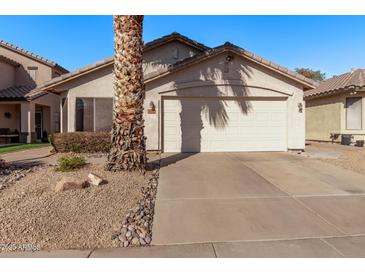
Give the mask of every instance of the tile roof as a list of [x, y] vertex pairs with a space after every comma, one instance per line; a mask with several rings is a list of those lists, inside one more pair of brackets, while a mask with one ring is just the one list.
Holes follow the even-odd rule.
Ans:
[[182, 68], [192, 63], [197, 62], [210, 57], [218, 54], [224, 51], [230, 50], [236, 53], [272, 69], [289, 77], [300, 81], [305, 83], [308, 87], [312, 88], [317, 87], [318, 83], [298, 73], [276, 64], [270, 61], [252, 53], [231, 43], [227, 42], [220, 46], [213, 48], [208, 49], [203, 52], [192, 57], [187, 58], [174, 64], [160, 70], [151, 73], [145, 76], [146, 81], [156, 78], [160, 77], [166, 74]]
[[[214, 48], [209, 48], [199, 43], [205, 50], [198, 54], [178, 62], [155, 72], [145, 75], [144, 78], [147, 82], [156, 78], [161, 77], [168, 73], [175, 71], [187, 65], [218, 54], [224, 51], [230, 50], [236, 53], [272, 69], [280, 73], [307, 85], [308, 88], [315, 88], [318, 84], [318, 83], [300, 74], [283, 67], [250, 52], [233, 44], [227, 42], [224, 44]], [[113, 58], [108, 58], [93, 64], [82, 68], [62, 75], [51, 80], [37, 87], [41, 90], [46, 90], [46, 89], [70, 79], [74, 78], [103, 67], [113, 64]], [[177, 33], [173, 33], [153, 41], [144, 45], [148, 47], [150, 43], [156, 45], [158, 40], [166, 41], [172, 37], [184, 37], [184, 39], [189, 39]]]
[[189, 38], [177, 32], [174, 32], [170, 34], [159, 38], [145, 44], [144, 46], [144, 50], [146, 51], [161, 45], [169, 42], [173, 40], [178, 40], [184, 43], [194, 47], [200, 50], [206, 50], [210, 48], [203, 44]]
[[0, 39], [0, 46], [1, 46], [14, 51], [21, 54], [36, 60], [49, 66], [54, 67], [62, 71], [63, 72], [67, 72], [69, 71], [58, 64], [50, 60], [39, 55], [33, 53], [22, 48], [16, 46], [10, 43]]
[[18, 66], [19, 64], [19, 63], [5, 56], [1, 55], [0, 56], [0, 61], [3, 61], [14, 66]]
[[330, 94], [337, 92], [354, 88], [360, 88], [365, 87], [365, 69], [356, 69], [338, 76], [335, 76], [327, 80], [322, 81], [317, 88], [309, 90], [304, 93], [304, 98], [309, 99]]
[[28, 86], [17, 86], [15, 87], [11, 87], [4, 89], [0, 90], [0, 101], [1, 99], [6, 100], [26, 100], [26, 95], [31, 91], [35, 88], [34, 87]]

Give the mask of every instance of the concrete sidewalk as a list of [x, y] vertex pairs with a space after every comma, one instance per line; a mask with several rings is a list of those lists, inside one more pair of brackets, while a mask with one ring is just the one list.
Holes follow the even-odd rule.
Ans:
[[53, 155], [51, 152], [52, 148], [51, 144], [50, 146], [48, 146], [23, 150], [6, 153], [2, 154], [1, 158], [10, 163], [17, 164], [45, 164], [49, 163], [49, 156]]
[[344, 257], [365, 258], [365, 236], [353, 236], [351, 237], [317, 238], [289, 240], [269, 241], [224, 242], [220, 243], [211, 243], [180, 245], [159, 246], [132, 248], [111, 248], [91, 250], [63, 250], [49, 251], [27, 252], [18, 252], [0, 253], [0, 258], [331, 258]]

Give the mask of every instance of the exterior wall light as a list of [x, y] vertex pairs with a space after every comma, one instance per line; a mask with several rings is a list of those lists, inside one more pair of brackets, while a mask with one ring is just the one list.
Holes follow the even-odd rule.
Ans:
[[150, 101], [149, 103], [149, 107], [151, 110], [155, 110], [155, 105], [153, 101]]
[[152, 101], [149, 102], [148, 114], [155, 114], [156, 112], [156, 107], [154, 102]]
[[302, 113], [303, 111], [303, 104], [302, 103], [298, 103], [298, 109], [299, 113]]

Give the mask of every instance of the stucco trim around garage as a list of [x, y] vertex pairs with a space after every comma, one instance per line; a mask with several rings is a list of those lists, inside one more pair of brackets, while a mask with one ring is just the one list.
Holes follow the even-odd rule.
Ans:
[[160, 92], [158, 93], [162, 95], [174, 91], [192, 88], [206, 87], [213, 86], [237, 86], [249, 88], [253, 88], [265, 90], [281, 94], [286, 97], [287, 96], [292, 96], [294, 92], [292, 91], [281, 91], [273, 89], [263, 87], [259, 86], [247, 85], [243, 81], [239, 80], [224, 80], [220, 82], [209, 81], [205, 80], [206, 81], [193, 81], [181, 83], [180, 82], [178, 87], [171, 88]]

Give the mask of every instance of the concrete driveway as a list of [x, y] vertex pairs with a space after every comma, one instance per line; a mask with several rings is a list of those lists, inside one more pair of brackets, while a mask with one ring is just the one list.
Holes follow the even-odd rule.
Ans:
[[[296, 240], [295, 245], [303, 239], [310, 240], [312, 249], [329, 248], [333, 251], [333, 245], [339, 243], [346, 245], [345, 237], [365, 234], [365, 218], [363, 218], [365, 210], [365, 176], [327, 164], [319, 160], [306, 158], [292, 153], [201, 153], [197, 154], [164, 154], [162, 158], [153, 229], [153, 245], [201, 243], [221, 243], [217, 248], [227, 245], [225, 250], [235, 249], [240, 244], [246, 248], [251, 242], [260, 241], [270, 243], [280, 240]], [[365, 249], [365, 244], [362, 237], [360, 244]]]

